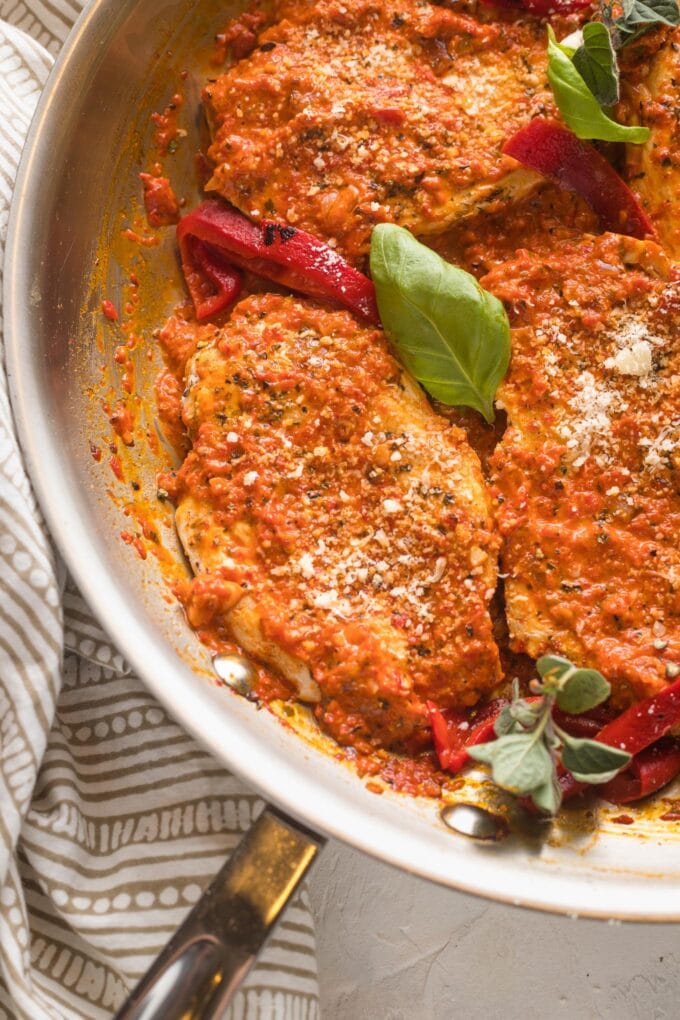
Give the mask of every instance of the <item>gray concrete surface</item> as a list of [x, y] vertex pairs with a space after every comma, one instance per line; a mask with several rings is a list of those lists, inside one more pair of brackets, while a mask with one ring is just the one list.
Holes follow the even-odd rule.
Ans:
[[554, 1020], [665, 1020], [680, 1017], [680, 926], [624, 925], [560, 918], [501, 906], [446, 890], [392, 869], [336, 843], [328, 845], [311, 878], [311, 896], [316, 917], [323, 1020]]

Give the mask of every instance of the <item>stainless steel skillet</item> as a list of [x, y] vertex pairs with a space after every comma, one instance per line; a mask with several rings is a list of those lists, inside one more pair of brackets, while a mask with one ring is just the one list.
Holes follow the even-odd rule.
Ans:
[[[664, 921], [680, 921], [680, 832], [651, 813], [641, 813], [634, 826], [617, 826], [603, 807], [590, 827], [556, 828], [546, 838], [512, 839], [492, 848], [473, 844], [445, 828], [436, 803], [370, 793], [348, 769], [250, 703], [211, 683], [209, 657], [169, 602], [161, 572], [152, 558], [142, 561], [120, 542], [121, 513], [109, 493], [114, 488], [111, 473], [91, 459], [88, 441], [102, 430], [101, 408], [94, 396], [101, 379], [101, 363], [112, 351], [96, 347], [100, 302], [120, 288], [122, 272], [115, 256], [122, 223], [120, 215], [136, 194], [150, 112], [161, 107], [175, 87], [180, 69], [196, 66], [195, 55], [237, 5], [204, 0], [94, 0], [82, 17], [55, 67], [35, 118], [19, 174], [10, 225], [5, 272], [5, 332], [13, 405], [33, 483], [50, 529], [81, 590], [119, 647], [159, 700], [217, 758], [284, 811], [317, 832], [333, 835], [387, 862], [446, 885], [499, 900], [545, 910], [596, 917]], [[151, 450], [139, 448], [137, 469], [143, 486], [153, 493], [158, 465]], [[161, 289], [149, 302], [148, 321], [160, 322], [173, 303]], [[165, 250], [149, 252], [162, 274], [175, 274], [170, 236]], [[140, 356], [138, 368], [140, 385], [151, 382], [157, 366]], [[196, 99], [203, 68], [187, 80], [188, 106]], [[183, 148], [186, 154], [197, 147], [190, 137]], [[188, 155], [184, 171], [190, 180]]]

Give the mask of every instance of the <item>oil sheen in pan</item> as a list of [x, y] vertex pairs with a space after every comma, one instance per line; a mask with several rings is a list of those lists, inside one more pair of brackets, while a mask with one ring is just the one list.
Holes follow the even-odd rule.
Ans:
[[[482, 842], [497, 842], [508, 836], [508, 824], [502, 817], [474, 804], [462, 803], [448, 804], [441, 812], [441, 819], [447, 827], [458, 834]], [[255, 668], [246, 657], [231, 653], [218, 653], [213, 658], [213, 667], [220, 680], [244, 697], [251, 693], [256, 676]]]
[[248, 659], [238, 654], [218, 653], [213, 658], [213, 667], [217, 675], [225, 684], [233, 689], [240, 695], [248, 696], [252, 691], [256, 677], [256, 672], [254, 667]]
[[475, 804], [461, 802], [448, 805], [442, 809], [440, 816], [445, 825], [450, 829], [458, 834], [463, 835], [480, 842], [497, 842], [505, 838], [509, 832], [508, 825], [505, 819]]

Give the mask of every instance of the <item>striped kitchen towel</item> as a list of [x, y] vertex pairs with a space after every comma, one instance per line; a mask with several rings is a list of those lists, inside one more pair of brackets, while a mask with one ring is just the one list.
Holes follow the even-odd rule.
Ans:
[[[262, 806], [255, 796], [202, 751], [166, 714], [135, 677], [90, 614], [77, 592], [67, 583], [44, 530], [22, 463], [12, 422], [4, 370], [0, 372], [0, 1017], [45, 1020], [109, 1018], [171, 935]], [[67, 0], [0, 0], [0, 259], [2, 255], [15, 171], [30, 118], [55, 55], [79, 12], [75, 3]], [[319, 1015], [314, 936], [307, 894], [303, 891], [287, 912], [228, 1013], [235, 1020], [313, 1020]]]

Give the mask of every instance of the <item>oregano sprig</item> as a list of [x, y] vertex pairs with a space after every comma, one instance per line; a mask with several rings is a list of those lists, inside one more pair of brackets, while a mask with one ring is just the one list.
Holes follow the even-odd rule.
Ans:
[[561, 792], [557, 777], [557, 767], [560, 762], [580, 782], [596, 785], [607, 782], [631, 761], [630, 754], [594, 740], [573, 737], [558, 725], [552, 716], [555, 704], [565, 713], [576, 715], [589, 711], [607, 699], [612, 688], [597, 670], [577, 668], [568, 660], [558, 656], [548, 655], [539, 659], [536, 665], [541, 678], [532, 682], [531, 689], [537, 697], [530, 700], [519, 697], [518, 683], [514, 684], [512, 701], [500, 713], [494, 726], [497, 740], [467, 748], [472, 759], [491, 765], [493, 781], [496, 785], [516, 795], [530, 798], [538, 809], [548, 814], [555, 814], [561, 805]]

